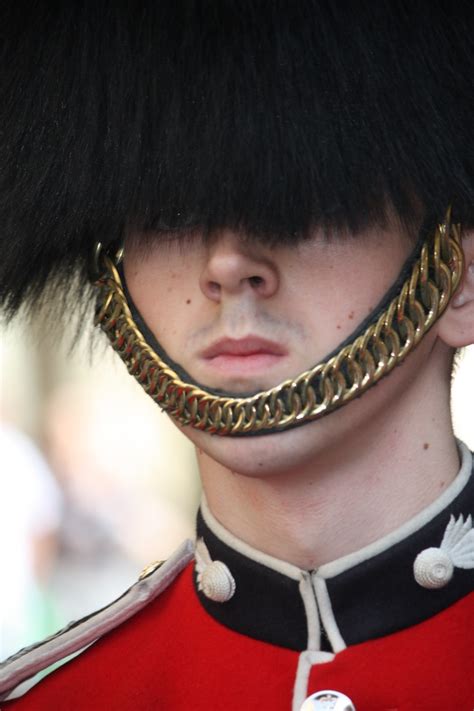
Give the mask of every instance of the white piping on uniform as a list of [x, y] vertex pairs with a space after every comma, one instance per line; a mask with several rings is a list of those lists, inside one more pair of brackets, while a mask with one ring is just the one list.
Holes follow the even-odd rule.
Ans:
[[321, 629], [317, 605], [313, 590], [310, 573], [304, 571], [299, 584], [299, 588], [305, 609], [307, 624], [307, 650], [316, 651], [320, 649]]
[[175, 552], [156, 572], [134, 584], [126, 594], [100, 612], [94, 614], [83, 622], [43, 643], [15, 658], [0, 671], [0, 700], [10, 693], [14, 687], [59, 660], [87, 646], [134, 615], [166, 589], [193, 558], [194, 550], [194, 542], [187, 540]]
[[311, 668], [316, 664], [324, 664], [332, 661], [335, 655], [327, 652], [316, 651], [310, 650], [306, 650], [300, 654], [298, 664], [293, 693], [292, 711], [299, 711], [308, 694], [308, 685]]
[[334, 652], [337, 653], [345, 649], [347, 645], [345, 643], [340, 632], [335, 618], [325, 580], [316, 572], [312, 574], [312, 581], [322, 624]]

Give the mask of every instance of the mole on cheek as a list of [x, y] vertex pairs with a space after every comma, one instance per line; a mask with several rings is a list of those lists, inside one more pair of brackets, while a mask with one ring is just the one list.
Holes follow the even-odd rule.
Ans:
[[351, 311], [348, 316], [348, 317], [351, 321], [354, 317], [354, 311]]
[[191, 299], [187, 299], [186, 302], [186, 304], [191, 304]]
[[423, 449], [426, 450], [428, 449], [430, 445], [428, 444], [430, 443], [424, 443], [423, 445]]

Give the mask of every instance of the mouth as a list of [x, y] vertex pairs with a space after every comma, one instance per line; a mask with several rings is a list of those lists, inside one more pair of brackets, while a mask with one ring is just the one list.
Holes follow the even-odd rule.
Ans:
[[251, 335], [241, 339], [224, 338], [214, 343], [200, 354], [203, 364], [215, 372], [234, 376], [259, 374], [279, 363], [288, 355], [288, 351], [278, 343]]

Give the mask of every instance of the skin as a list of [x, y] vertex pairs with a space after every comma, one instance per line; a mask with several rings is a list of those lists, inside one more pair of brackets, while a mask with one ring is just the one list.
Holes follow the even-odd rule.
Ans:
[[[233, 534], [266, 553], [310, 570], [354, 551], [397, 528], [438, 497], [453, 480], [460, 466], [451, 423], [449, 402], [452, 349], [474, 342], [474, 237], [468, 234], [464, 240], [466, 267], [463, 282], [446, 313], [403, 365], [357, 400], [321, 420], [288, 432], [245, 439], [211, 436], [188, 427], [181, 430], [195, 444], [204, 491], [213, 514]], [[211, 241], [205, 241], [191, 234], [184, 245], [176, 239], [141, 248], [139, 235], [133, 235], [126, 245], [125, 276], [132, 296], [147, 323], [168, 354], [202, 385], [240, 393], [268, 388], [311, 367], [347, 337], [380, 300], [397, 276], [413, 245], [395, 221], [383, 229], [375, 227], [358, 236], [333, 235], [329, 240], [316, 230], [309, 239], [292, 246], [267, 246], [230, 231], [222, 231]], [[259, 366], [230, 371], [203, 357], [202, 352], [219, 338], [242, 339], [252, 333], [280, 344], [283, 354]]]

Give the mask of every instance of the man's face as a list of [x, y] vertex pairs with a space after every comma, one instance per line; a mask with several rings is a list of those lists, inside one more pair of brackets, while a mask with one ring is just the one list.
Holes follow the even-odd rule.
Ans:
[[[196, 234], [183, 243], [176, 240], [158, 243], [145, 250], [140, 249], [138, 240], [131, 240], [125, 251], [125, 275], [131, 295], [147, 324], [170, 357], [179, 364], [202, 386], [242, 394], [270, 388], [311, 368], [347, 337], [377, 304], [397, 277], [413, 245], [396, 228], [374, 229], [356, 237], [338, 235], [326, 240], [319, 232], [293, 246], [271, 246], [248, 240], [234, 233], [223, 232], [207, 243]], [[259, 465], [266, 470], [270, 454], [310, 456], [312, 448], [345, 431], [350, 424], [342, 411], [291, 432], [251, 438], [215, 437], [186, 427], [183, 431], [212, 457], [229, 467], [238, 470], [244, 460], [264, 462]], [[363, 414], [362, 408], [355, 403], [344, 408], [360, 421]], [[362, 400], [375, 399], [368, 393]], [[380, 385], [376, 390], [389, 390]]]

